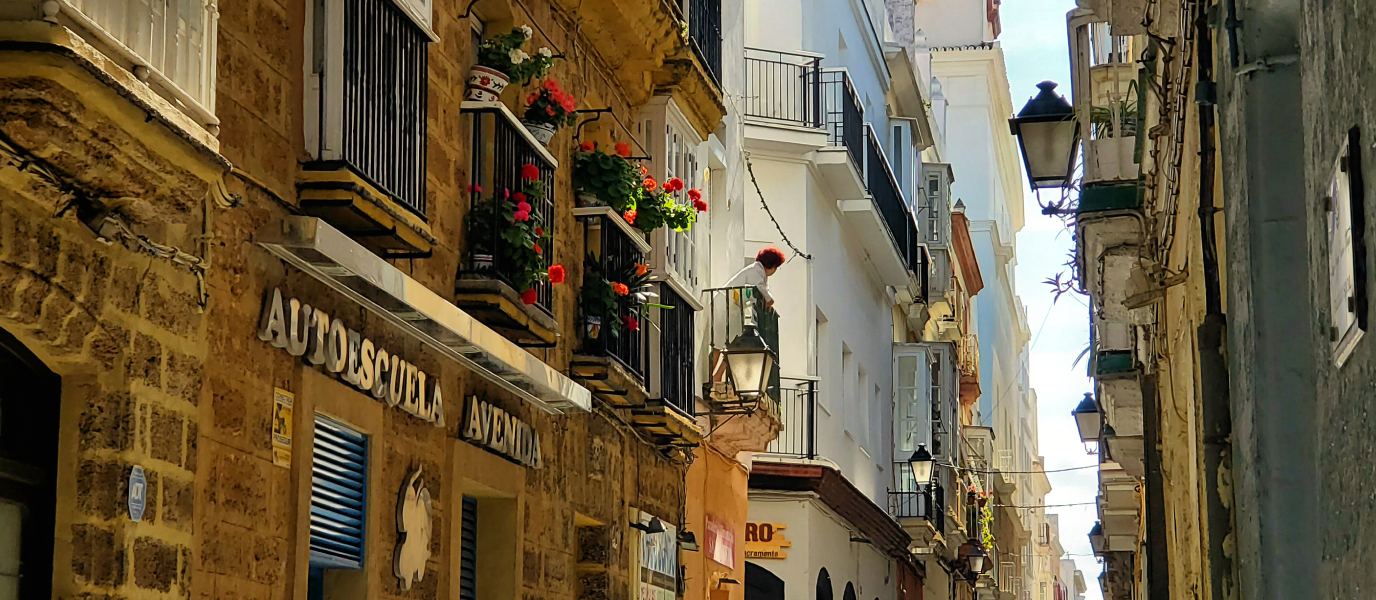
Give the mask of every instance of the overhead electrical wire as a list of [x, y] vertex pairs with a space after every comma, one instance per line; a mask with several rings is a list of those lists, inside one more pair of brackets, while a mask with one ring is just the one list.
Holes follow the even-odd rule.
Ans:
[[784, 232], [782, 228], [770, 209], [757, 182], [750, 159], [750, 153], [746, 152], [744, 155], [745, 162], [753, 185], [760, 199], [761, 204], [767, 214], [780, 234], [784, 242], [793, 252], [797, 256], [799, 256], [809, 261], [813, 259], [812, 255], [803, 252], [794, 245]]

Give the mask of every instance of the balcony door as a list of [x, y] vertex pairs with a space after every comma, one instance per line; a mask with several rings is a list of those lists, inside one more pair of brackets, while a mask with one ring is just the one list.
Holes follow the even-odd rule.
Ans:
[[0, 330], [0, 381], [6, 382], [0, 389], [0, 600], [9, 600], [51, 597], [56, 493], [55, 480], [60, 399], [58, 378], [12, 336]]
[[919, 444], [925, 444], [932, 452], [932, 400], [929, 381], [930, 363], [928, 349], [920, 344], [900, 344], [893, 345], [893, 383], [894, 445], [895, 475], [894, 490], [912, 492], [918, 489], [906, 460], [915, 452]]

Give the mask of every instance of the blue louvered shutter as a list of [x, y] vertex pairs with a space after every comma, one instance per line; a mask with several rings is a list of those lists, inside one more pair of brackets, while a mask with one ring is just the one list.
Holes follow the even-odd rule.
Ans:
[[364, 435], [334, 420], [317, 415], [315, 421], [310, 528], [310, 562], [312, 566], [341, 569], [361, 569], [363, 565], [366, 486], [367, 440]]
[[478, 503], [476, 498], [468, 496], [462, 496], [462, 507], [460, 557], [460, 600], [476, 600], [476, 560], [477, 546], [476, 542], [478, 518]]

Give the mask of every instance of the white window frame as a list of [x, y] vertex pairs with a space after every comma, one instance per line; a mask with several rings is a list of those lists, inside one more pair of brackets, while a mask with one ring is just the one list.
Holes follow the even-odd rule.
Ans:
[[1364, 243], [1360, 232], [1354, 232], [1353, 219], [1355, 210], [1360, 210], [1361, 198], [1354, 198], [1354, 183], [1359, 182], [1360, 165], [1350, 139], [1356, 136], [1351, 133], [1345, 138], [1333, 167], [1323, 201], [1328, 247], [1328, 273], [1330, 313], [1330, 344], [1336, 367], [1342, 366], [1364, 334], [1359, 313], [1366, 308], [1358, 305], [1366, 295], [1357, 287], [1365, 284], [1357, 276], [1358, 243]]
[[[314, 161], [340, 160], [343, 146], [344, 56], [345, 27], [343, 7], [345, 0], [305, 0], [304, 54], [303, 63], [306, 90], [303, 96], [305, 149]], [[432, 16], [432, 0], [390, 0], [428, 36], [432, 42], [438, 42], [439, 38], [430, 27]], [[322, 107], [320, 100], [323, 91], [327, 100]]]
[[[218, 11], [217, 0], [60, 0], [44, 7], [56, 6], [57, 12], [65, 14], [85, 33], [90, 34], [99, 45], [113, 53], [115, 58], [133, 65], [132, 71], [135, 76], [191, 117], [213, 135], [218, 135], [220, 121], [215, 115]], [[201, 18], [201, 29], [188, 43], [199, 51], [187, 53], [165, 52], [169, 43], [185, 30], [180, 27], [181, 21], [171, 22], [179, 13], [172, 14], [179, 6], [201, 4], [200, 8], [191, 12]], [[194, 78], [183, 79], [177, 76], [177, 70], [192, 68], [193, 64], [196, 71]], [[162, 35], [153, 35], [154, 20], [163, 18]], [[177, 61], [191, 56], [180, 68], [174, 63], [169, 70], [167, 59]], [[147, 20], [142, 23], [149, 30], [143, 31], [138, 23], [146, 12]], [[128, 31], [132, 19], [135, 31]], [[143, 7], [131, 6], [137, 2], [144, 3]], [[162, 9], [161, 16], [155, 12], [156, 7]]]
[[[710, 208], [712, 203], [710, 173], [706, 145], [670, 96], [660, 96], [653, 99], [642, 112], [641, 127], [642, 143], [651, 158], [647, 167], [651, 176], [661, 183], [676, 176], [684, 181], [685, 189], [700, 189]], [[699, 214], [700, 222], [688, 230], [681, 232], [662, 227], [650, 235], [652, 268], [682, 294], [695, 302], [700, 296], [705, 279], [706, 257], [706, 245], [703, 235], [703, 214]]]

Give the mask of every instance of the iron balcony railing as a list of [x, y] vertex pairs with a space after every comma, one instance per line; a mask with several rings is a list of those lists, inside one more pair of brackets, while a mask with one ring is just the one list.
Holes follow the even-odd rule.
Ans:
[[725, 380], [726, 367], [723, 354], [734, 340], [743, 333], [747, 327], [754, 327], [774, 356], [774, 366], [766, 393], [772, 398], [778, 398], [779, 378], [779, 315], [773, 308], [765, 306], [763, 295], [754, 286], [736, 287], [703, 290], [704, 305], [708, 313], [708, 343], [712, 353], [709, 363], [712, 367], [710, 382], [717, 383]]
[[803, 127], [820, 128], [823, 124], [820, 57], [747, 48], [745, 62], [745, 86], [744, 113], [747, 117]]
[[846, 71], [822, 71], [820, 75], [824, 122], [829, 138], [829, 145], [837, 147], [843, 147], [848, 151], [850, 159], [858, 170], [864, 166], [863, 158], [865, 138], [862, 105]]
[[923, 518], [930, 522], [935, 530], [941, 533], [945, 534], [945, 526], [943, 497], [943, 490], [938, 483], [921, 490], [905, 491], [889, 491], [889, 514], [896, 518]]
[[720, 83], [722, 64], [722, 31], [721, 0], [684, 0], [683, 10], [688, 16], [689, 38], [697, 55], [714, 81]]
[[[593, 264], [585, 265], [585, 272], [610, 282], [624, 283], [628, 276], [635, 274], [636, 264], [646, 261], [640, 248], [625, 230], [611, 221], [620, 217], [610, 213], [578, 217], [584, 223], [586, 260]], [[620, 327], [604, 322], [597, 338], [582, 337], [580, 353], [592, 356], [604, 356], [614, 360], [640, 382], [644, 383], [648, 356], [650, 323], [639, 323], [643, 316], [632, 312], [635, 302], [633, 295], [618, 296], [618, 316], [632, 315], [638, 320], [634, 332], [624, 322]], [[602, 281], [591, 281], [586, 276], [583, 285], [598, 285]]]
[[[392, 0], [355, 0], [344, 4], [344, 25], [341, 116], [342, 138], [340, 160], [356, 173], [423, 218], [425, 214], [425, 183], [427, 120], [428, 38]], [[322, 105], [333, 104], [323, 97], [326, 88], [322, 87]], [[322, 127], [334, 122], [330, 119], [321, 119]], [[329, 138], [328, 132], [322, 131], [321, 140]]]
[[896, 249], [904, 259], [909, 271], [916, 273], [924, 266], [919, 246], [920, 238], [915, 220], [893, 173], [881, 142], [872, 127], [865, 125], [866, 146], [865, 171], [868, 190], [886, 225]]
[[816, 381], [787, 378], [781, 379], [777, 391], [779, 417], [783, 427], [777, 438], [768, 445], [766, 453], [792, 458], [811, 459], [818, 457], [816, 413]]
[[695, 309], [669, 285], [661, 283], [659, 287], [660, 292], [659, 303], [672, 308], [660, 308], [659, 341], [660, 360], [659, 381], [659, 395], [667, 405], [675, 407], [687, 415], [694, 415], [695, 381]]
[[[498, 106], [464, 111], [472, 116], [471, 141], [472, 159], [471, 180], [479, 185], [482, 192], [469, 194], [472, 203], [491, 194], [516, 193], [525, 188], [525, 182], [522, 178], [523, 166], [528, 164], [536, 166], [546, 191], [544, 198], [528, 198], [531, 207], [530, 218], [541, 226], [549, 236], [557, 235], [555, 207], [553, 200], [555, 164], [547, 158], [548, 154], [534, 146], [536, 142]], [[501, 252], [494, 248], [492, 254], [493, 263], [491, 268], [477, 266], [470, 262], [461, 266], [460, 275], [474, 275], [495, 278], [511, 286], [512, 265], [504, 264]], [[551, 290], [548, 282], [537, 282], [534, 287], [537, 293], [536, 307], [551, 315]], [[542, 270], [547, 270], [551, 263], [552, 248], [542, 256]], [[495, 244], [508, 243], [499, 236], [495, 236]], [[506, 225], [494, 222], [493, 228]], [[526, 290], [515, 289], [516, 294]]]

